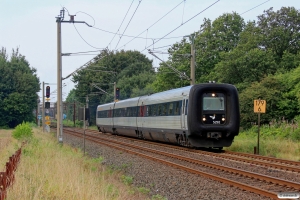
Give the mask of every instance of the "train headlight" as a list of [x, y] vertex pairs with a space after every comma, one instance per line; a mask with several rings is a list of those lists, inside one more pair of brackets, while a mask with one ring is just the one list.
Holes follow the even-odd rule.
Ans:
[[203, 121], [206, 121], [206, 119], [204, 115], [203, 117]]
[[212, 97], [215, 97], [216, 96], [215, 93], [212, 93]]
[[226, 116], [222, 115], [222, 119], [220, 120], [225, 121], [225, 117]]

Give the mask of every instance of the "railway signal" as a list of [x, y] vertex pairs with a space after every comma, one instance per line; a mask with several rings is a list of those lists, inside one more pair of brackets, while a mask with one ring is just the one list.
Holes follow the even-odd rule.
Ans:
[[120, 98], [120, 88], [116, 88], [116, 100], [119, 100]]
[[50, 108], [50, 102], [45, 102], [45, 108], [48, 109]]
[[46, 97], [49, 98], [50, 96], [50, 86], [47, 86], [46, 89]]

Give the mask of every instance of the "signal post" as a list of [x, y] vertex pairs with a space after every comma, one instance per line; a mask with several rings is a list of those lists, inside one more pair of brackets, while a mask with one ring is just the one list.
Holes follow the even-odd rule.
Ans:
[[253, 151], [257, 154], [259, 154], [259, 145], [260, 129], [260, 113], [265, 113], [266, 111], [266, 100], [262, 100], [259, 98], [258, 100], [254, 100], [254, 113], [258, 113], [258, 130], [257, 145], [257, 152]]

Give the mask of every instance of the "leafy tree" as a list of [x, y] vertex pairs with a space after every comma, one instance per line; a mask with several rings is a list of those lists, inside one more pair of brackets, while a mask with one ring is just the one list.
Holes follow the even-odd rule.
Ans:
[[275, 53], [277, 62], [279, 62], [283, 55], [285, 51], [296, 55], [300, 48], [300, 41], [299, 43], [300, 35], [300, 12], [293, 7], [283, 7], [276, 12], [271, 8], [265, 11], [262, 15], [258, 16], [258, 20], [257, 24], [260, 29], [263, 36], [263, 40], [261, 42], [261, 46], [267, 49], [270, 49]]
[[[153, 91], [151, 86], [146, 86], [153, 82], [155, 75], [154, 71], [152, 67], [152, 62], [144, 55], [137, 51], [123, 51], [125, 50], [114, 52], [105, 50], [96, 57], [94, 63], [89, 65], [82, 70], [78, 71], [76, 75], [73, 76], [73, 82], [76, 83], [75, 88], [75, 98], [80, 102], [85, 104], [85, 97], [89, 96], [89, 105], [91, 117], [91, 122], [95, 121], [95, 112], [97, 105], [113, 101], [114, 99], [114, 82], [116, 83], [116, 87], [120, 88], [120, 93], [121, 99], [124, 99], [154, 92]], [[147, 87], [147, 90], [143, 89]]]
[[29, 122], [34, 120], [33, 110], [36, 108], [38, 96], [37, 93], [40, 89], [39, 85], [40, 83], [36, 73], [37, 72], [35, 68], [31, 68], [28, 61], [26, 60], [24, 56], [19, 53], [19, 49], [13, 50], [9, 61], [7, 57], [5, 48], [2, 48], [0, 55], [0, 121], [0, 126], [4, 126], [15, 127], [23, 121]]
[[[196, 83], [206, 82], [209, 80], [208, 75], [214, 70], [215, 66], [221, 59], [220, 54], [223, 52], [230, 52], [237, 46], [241, 32], [242, 32], [245, 25], [244, 20], [236, 12], [224, 14], [212, 22], [208, 19], [204, 19], [200, 32], [194, 33], [195, 37], [194, 44], [196, 52], [196, 70], [195, 75], [196, 79]], [[190, 59], [191, 48], [186, 39], [182, 39], [181, 41], [173, 45], [168, 51], [170, 55], [168, 63], [179, 71], [185, 73], [190, 76]], [[161, 64], [154, 84], [155, 91], [162, 91], [168, 89], [185, 86], [190, 84], [190, 82], [177, 75], [169, 68], [164, 65], [166, 64]]]
[[251, 126], [250, 122], [257, 122], [257, 114], [253, 110], [253, 104], [255, 99], [259, 99], [266, 100], [267, 104], [266, 110], [266, 114], [261, 115], [261, 120], [264, 124], [264, 122], [269, 122], [273, 119], [278, 117], [272, 112], [278, 109], [277, 103], [279, 102], [281, 95], [281, 89], [282, 89], [280, 81], [273, 77], [271, 76], [265, 78], [260, 82], [254, 82], [239, 95], [240, 102], [241, 116], [241, 125], [244, 127]]

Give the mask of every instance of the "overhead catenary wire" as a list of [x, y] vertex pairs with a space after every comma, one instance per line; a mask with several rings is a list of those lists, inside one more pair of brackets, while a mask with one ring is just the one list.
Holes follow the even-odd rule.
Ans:
[[183, 18], [184, 14], [185, 4], [186, 0], [184, 0], [184, 3], [182, 16], [182, 24], [183, 22]]
[[[136, 36], [131, 40], [122, 46], [117, 49], [117, 50], [121, 48], [126, 46], [127, 44], [131, 42], [135, 39], [137, 38], [141, 38], [142, 37], [138, 37], [146, 31], [148, 31], [148, 30], [162, 19], [165, 17], [180, 5], [186, 0], [184, 0], [178, 4], [168, 12], [164, 15], [151, 25], [145, 30]], [[145, 38], [147, 39], [151, 39], [154, 40], [159, 38]], [[182, 37], [184, 36], [180, 36], [178, 37], [173, 37], [176, 38]], [[174, 39], [172, 38], [167, 38], [170, 39]], [[144, 37], [143, 39], [145, 39]]]
[[171, 31], [164, 36], [157, 40], [152, 44], [148, 46], [144, 49], [140, 52], [142, 52], [152, 46], [156, 43], [164, 38], [176, 30], [180, 27], [182, 26], [193, 19], [197, 16], [205, 11], [214, 5], [221, 0], [217, 0], [217, 1], [207, 7], [192, 17], [183, 23], [181, 24]]
[[[151, 46], [154, 46], [154, 44], [163, 39], [171, 39], [180, 38], [184, 36], [178, 36], [166, 38], [165, 36], [161, 38], [148, 38], [148, 34], [146, 37], [139, 37], [140, 35], [149, 29], [153, 26], [163, 18], [176, 8], [181, 4], [184, 3], [185, 5], [186, 0], [184, 0], [178, 4], [162, 17], [150, 26], [145, 30], [138, 35], [136, 36], [125, 35], [124, 33], [122, 34], [118, 34], [118, 32], [113, 32], [98, 28], [93, 25], [95, 25], [95, 21], [93, 17], [85, 12], [79, 11], [75, 13], [82, 13], [87, 15], [91, 17], [93, 20], [93, 24], [91, 27], [98, 30], [112, 34], [114, 34], [114, 38], [117, 34], [118, 35], [122, 37], [129, 37], [134, 38], [128, 42], [124, 45], [119, 48], [117, 49], [119, 49], [123, 47], [135, 39], [144, 39], [148, 40], [149, 39], [155, 41], [153, 40], [158, 40], [155, 42], [153, 42], [153, 44], [149, 46], [146, 46], [145, 49], [141, 50], [143, 51]], [[90, 46], [97, 49], [105, 49], [103, 48], [99, 48], [92, 45], [87, 42], [82, 36], [79, 32], [77, 28], [74, 26], [77, 32], [82, 39]], [[242, 15], [270, 1], [271, 0], [268, 0], [264, 2], [240, 14], [241, 15]], [[125, 16], [119, 28], [120, 28], [126, 16]], [[68, 9], [65, 7], [64, 7], [67, 11], [70, 16]], [[182, 25], [188, 22], [189, 20], [183, 23], [182, 24]], [[183, 9], [183, 15], [184, 13], [184, 7]], [[133, 0], [131, 4], [132, 6], [132, 4], [134, 0]], [[168, 36], [171, 32], [167, 34]], [[182, 15], [182, 19], [183, 21], [183, 17]], [[175, 31], [174, 29], [172, 32]], [[199, 15], [201, 13], [200, 11]], [[178, 28], [181, 26], [177, 27]]]
[[[72, 54], [82, 54], [89, 53], [98, 52], [102, 52], [98, 50], [94, 50], [96, 51], [90, 51], [78, 52], [68, 53], [63, 53], [65, 54], [69, 54], [67, 55]], [[102, 50], [105, 49], [104, 47]]]
[[[154, 44], [161, 40], [165, 39], [169, 39], [180, 38], [184, 36], [168, 37], [170, 38], [165, 37], [167, 36], [176, 30], [181, 26], [185, 24], [203, 12], [218, 2], [219, 0], [209, 6], [191, 18], [180, 25], [164, 36], [160, 38], [148, 38], [148, 34], [146, 38], [144, 37], [139, 37], [139, 36], [157, 23], [163, 18], [167, 15], [177, 7], [184, 2], [186, 1], [184, 0], [177, 5], [171, 10], [158, 20], [149, 27], [144, 31], [138, 35], [136, 36], [125, 35], [124, 33], [122, 34], [120, 34], [108, 31], [98, 28], [94, 26], [95, 22], [94, 18], [94, 23], [92, 27], [92, 28], [112, 34], [118, 35], [124, 37], [132, 37], [133, 39], [125, 44], [124, 46], [133, 40], [137, 38], [142, 39], [149, 39], [153, 40], [153, 43], [144, 49], [143, 51], [147, 48], [148, 48], [155, 45]], [[242, 13], [241, 15], [254, 9], [271, 0], [268, 0], [264, 2]], [[77, 32], [83, 40], [87, 43], [83, 38], [78, 31], [75, 26], [74, 26]], [[70, 53], [73, 54], [79, 54], [84, 52], [78, 52], [76, 53]], [[86, 13], [80, 11], [76, 13], [81, 13], [79, 12], [86, 14]], [[162, 48], [164, 47], [157, 47], [154, 49]], [[88, 62], [88, 63], [95, 59], [93, 58], [92, 60]], [[100, 49], [105, 49], [103, 48], [97, 48]], [[68, 77], [73, 74], [73, 73], [68, 76]], [[154, 39], [155, 40], [157, 41], [154, 42]], [[98, 47], [94, 47], [92, 48], [96, 48]], [[66, 10], [68, 11], [67, 8]], [[171, 46], [173, 45], [168, 45]], [[97, 52], [96, 50], [95, 52]]]
[[123, 19], [117, 31], [114, 35], [113, 37], [107, 46], [109, 46], [119, 31], [128, 13], [134, 1], [135, 0], [132, 0], [132, 1]]
[[260, 6], [264, 4], [269, 1], [271, 0], [268, 0], [264, 2], [246, 11], [240, 14], [241, 15], [242, 15]]
[[107, 56], [105, 55], [106, 56], [98, 57], [99, 58], [95, 57], [80, 67], [78, 68], [73, 72], [64, 78], [61, 79], [64, 80], [75, 74], [79, 71], [85, 68], [90, 65], [94, 64], [103, 58]]
[[119, 40], [115, 48], [115, 51], [117, 47], [122, 38], [123, 34], [124, 34], [128, 27], [131, 22], [131, 21], [133, 18], [136, 12], [139, 7], [141, 2], [143, 1], [141, 0], [140, 0], [138, 5], [135, 10], [131, 18], [123, 32], [122, 35], [121, 35]]
[[82, 11], [79, 11], [75, 13], [75, 15], [76, 17], [76, 14], [81, 13], [85, 14], [86, 15], [87, 15], [92, 18], [94, 23], [93, 24], [91, 27], [93, 27], [95, 24], [95, 20], [92, 16], [87, 13]]
[[171, 45], [167, 45], [165, 46], [152, 48], [155, 49], [156, 49], [168, 47], [173, 46]]
[[97, 49], [105, 49], [103, 47], [101, 48], [96, 47], [88, 43], [81, 35], [77, 29], [74, 23], [73, 24], [73, 25], [76, 31], [83, 41], [91, 47]]
[[[146, 39], [152, 40], [161, 39], [159, 38], [153, 38], [141, 37], [133, 36], [124, 34], [120, 34], [110, 31], [106, 31], [108, 30], [101, 29], [97, 27], [91, 27], [93, 28], [110, 34], [115, 34], [119, 36], [127, 37], [131, 38]], [[162, 38], [165, 39], [172, 39], [181, 38], [184, 36], [173, 36], [175, 37]], [[126, 44], [124, 45], [117, 49], [117, 50], [126, 45]], [[144, 33], [146, 30], [143, 32]]]

